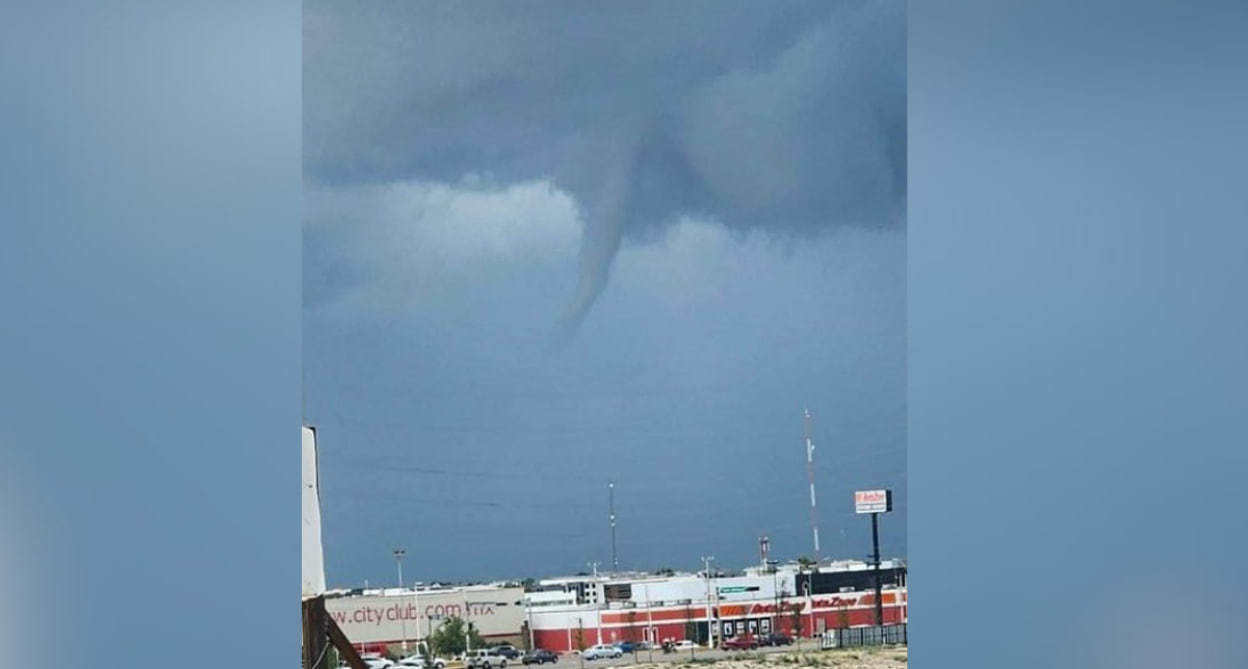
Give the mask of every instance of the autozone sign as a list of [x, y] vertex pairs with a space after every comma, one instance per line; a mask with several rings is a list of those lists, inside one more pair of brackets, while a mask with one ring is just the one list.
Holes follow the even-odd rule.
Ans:
[[857, 491], [854, 493], [855, 501], [855, 510], [857, 514], [888, 512], [892, 510], [891, 490], [883, 489], [885, 490], [875, 490]]

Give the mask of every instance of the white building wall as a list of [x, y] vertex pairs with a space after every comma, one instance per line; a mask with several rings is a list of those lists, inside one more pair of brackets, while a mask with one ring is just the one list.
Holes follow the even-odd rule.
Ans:
[[391, 642], [424, 638], [449, 617], [461, 617], [474, 624], [482, 636], [519, 636], [525, 619], [524, 594], [522, 587], [509, 588], [472, 588], [428, 591], [362, 595], [326, 598], [326, 609], [353, 643]]

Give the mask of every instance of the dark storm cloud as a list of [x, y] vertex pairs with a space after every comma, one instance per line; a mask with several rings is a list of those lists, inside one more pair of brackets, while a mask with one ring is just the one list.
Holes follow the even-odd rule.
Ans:
[[563, 323], [564, 335], [572, 334], [603, 288], [622, 240], [668, 224], [683, 214], [698, 215], [735, 228], [761, 228], [784, 234], [806, 234], [843, 225], [886, 226], [900, 223], [905, 200], [905, 22], [902, 2], [719, 2], [542, 2], [307, 3], [305, 13], [305, 169], [310, 180], [327, 185], [365, 184], [417, 178], [449, 182], [480, 172], [503, 182], [548, 178], [577, 199], [584, 219], [579, 281]]

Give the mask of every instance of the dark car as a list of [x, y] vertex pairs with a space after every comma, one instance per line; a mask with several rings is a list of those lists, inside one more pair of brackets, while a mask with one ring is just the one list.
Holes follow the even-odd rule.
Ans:
[[758, 639], [752, 636], [741, 636], [727, 639], [722, 642], [720, 647], [724, 650], [756, 650], [759, 646]]
[[624, 653], [633, 653], [641, 649], [640, 645], [631, 641], [626, 641], [618, 642], [617, 647]]
[[542, 649], [536, 649], [523, 655], [522, 662], [524, 665], [535, 664], [555, 663], [558, 659], [558, 655], [550, 650]]
[[510, 660], [514, 660], [521, 657], [521, 653], [514, 646], [508, 645], [500, 645], [492, 649], [495, 654], [502, 656]]
[[759, 638], [759, 644], [763, 646], [785, 646], [792, 645], [794, 642], [793, 638], [783, 634], [775, 633], [771, 633], [763, 636]]

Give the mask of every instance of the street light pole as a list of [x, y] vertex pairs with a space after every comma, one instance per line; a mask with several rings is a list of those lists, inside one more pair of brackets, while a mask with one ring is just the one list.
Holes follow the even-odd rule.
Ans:
[[712, 640], [713, 625], [712, 620], [711, 585], [711, 576], [709, 563], [715, 559], [713, 556], [701, 556], [704, 563], [704, 579], [706, 583], [707, 598], [706, 599], [706, 617], [708, 629], [707, 640], [708, 647], [713, 647]]
[[[405, 554], [405, 550], [401, 548], [394, 548], [393, 553], [396, 560], [398, 575], [398, 587], [401, 595], [403, 586], [402, 563], [402, 559]], [[404, 616], [400, 615], [402, 634], [402, 649], [405, 656], [408, 650], [406, 627], [406, 620]], [[417, 631], [419, 637], [419, 628]]]
[[[414, 618], [416, 629], [416, 648], [419, 653], [421, 646], [421, 636], [420, 615], [418, 582], [413, 582], [413, 601], [416, 611]], [[427, 652], [426, 662], [431, 662], [431, 658]]]
[[578, 639], [577, 643], [579, 664], [582, 669], [584, 668], [584, 657], [583, 625], [583, 619], [578, 617], [577, 621], [578, 625]]
[[466, 589], [461, 588], [461, 593], [463, 596], [464, 608], [462, 621], [463, 625], [465, 641], [465, 658], [467, 658], [468, 653], [472, 650], [471, 645], [471, 628], [468, 620], [469, 612], [469, 607]]
[[771, 570], [773, 575], [773, 591], [774, 605], [771, 626], [773, 634], [777, 633], [778, 616], [780, 605], [780, 593], [778, 583], [778, 563], [775, 561], [768, 561], [768, 566]]
[[[593, 586], [596, 600], [597, 599], [598, 575], [598, 568], [599, 562], [595, 561], [587, 563], [592, 569], [593, 575]], [[602, 644], [601, 612], [596, 612], [596, 636], [598, 644]], [[601, 609], [603, 602], [598, 600], [598, 608]]]
[[815, 630], [813, 599], [812, 601], [811, 595], [810, 580], [808, 579], [804, 584], [807, 603], [810, 632], [811, 637], [814, 638], [816, 633]]
[[526, 614], [528, 626], [529, 640], [529, 651], [533, 653], [537, 648], [535, 644], [535, 633], [533, 627], [530, 602], [526, 596], [525, 601]]
[[656, 641], [654, 631], [652, 613], [652, 603], [649, 598], [648, 593], [648, 584], [643, 584], [643, 595], [646, 601], [647, 615], [647, 646], [649, 657], [649, 661], [653, 664], [653, 646]]

